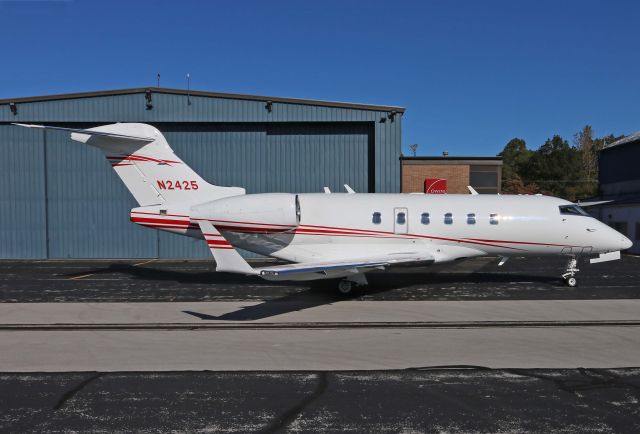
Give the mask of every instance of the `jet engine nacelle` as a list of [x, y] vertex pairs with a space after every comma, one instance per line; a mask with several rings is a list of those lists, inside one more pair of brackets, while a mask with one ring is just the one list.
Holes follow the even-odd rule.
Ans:
[[299, 204], [297, 195], [285, 193], [269, 193], [265, 194], [254, 194], [229, 197], [194, 206], [191, 209], [191, 219], [208, 219], [220, 230], [266, 233], [273, 232], [284, 232], [292, 230], [298, 226], [300, 218]]

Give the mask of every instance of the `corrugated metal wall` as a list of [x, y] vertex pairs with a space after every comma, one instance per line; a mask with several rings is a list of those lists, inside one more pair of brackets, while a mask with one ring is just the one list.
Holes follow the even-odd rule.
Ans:
[[390, 121], [385, 112], [273, 102], [271, 113], [265, 110], [265, 102], [191, 96], [191, 105], [187, 104], [186, 95], [154, 94], [152, 110], [146, 110], [144, 94], [109, 96], [76, 99], [21, 103], [15, 116], [4, 106], [0, 106], [0, 214], [0, 258], [205, 257], [209, 255], [204, 245], [187, 238], [146, 229], [130, 223], [128, 210], [137, 205], [98, 150], [72, 141], [66, 133], [31, 130], [10, 126], [7, 122], [41, 123], [85, 127], [119, 121], [152, 123], [162, 131], [178, 155], [206, 179], [214, 184], [243, 186], [250, 193], [274, 191], [303, 192], [321, 191], [324, 185], [338, 192], [346, 182], [358, 191], [399, 192], [399, 162], [401, 131], [401, 115]]
[[0, 193], [0, 258], [47, 258], [46, 234], [47, 224], [46, 218], [45, 163], [43, 132], [34, 130], [29, 130], [6, 125], [0, 125]]

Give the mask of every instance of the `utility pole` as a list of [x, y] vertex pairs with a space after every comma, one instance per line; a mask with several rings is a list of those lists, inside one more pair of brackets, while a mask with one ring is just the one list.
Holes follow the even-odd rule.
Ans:
[[191, 104], [190, 97], [190, 75], [188, 72], [186, 76], [187, 80], [187, 103], [190, 107]]

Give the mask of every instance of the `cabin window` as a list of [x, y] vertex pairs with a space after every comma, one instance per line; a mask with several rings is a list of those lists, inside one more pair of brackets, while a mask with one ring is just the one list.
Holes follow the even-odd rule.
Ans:
[[490, 224], [495, 225], [497, 225], [499, 222], [499, 215], [497, 214], [490, 214]]
[[447, 224], [452, 224], [453, 222], [453, 220], [452, 213], [446, 213], [444, 217], [444, 223]]
[[397, 215], [396, 222], [397, 224], [404, 225], [406, 222], [406, 214], [403, 212], [399, 212]]
[[561, 214], [570, 215], [574, 215], [585, 216], [589, 217], [592, 216], [578, 206], [576, 205], [561, 205], [560, 207], [559, 205], [560, 212]]
[[374, 212], [373, 215], [372, 220], [373, 224], [380, 224], [381, 222], [381, 213], [379, 212]]
[[421, 223], [426, 225], [430, 223], [430, 218], [429, 213], [425, 213], [427, 212], [421, 214]]
[[475, 224], [476, 222], [476, 218], [474, 213], [470, 213], [468, 214], [467, 215], [467, 224]]

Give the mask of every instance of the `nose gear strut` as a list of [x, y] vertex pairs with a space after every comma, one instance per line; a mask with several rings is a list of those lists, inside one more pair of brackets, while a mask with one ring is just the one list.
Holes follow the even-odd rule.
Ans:
[[574, 287], [577, 285], [577, 281], [574, 276], [579, 270], [577, 267], [577, 258], [575, 255], [571, 255], [567, 263], [565, 273], [561, 275], [565, 284], [570, 287]]

